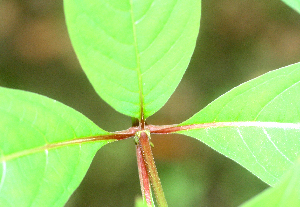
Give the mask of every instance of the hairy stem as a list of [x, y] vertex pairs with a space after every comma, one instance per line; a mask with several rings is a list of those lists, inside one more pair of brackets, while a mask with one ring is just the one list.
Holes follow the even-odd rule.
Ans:
[[146, 201], [147, 205], [151, 207], [152, 205], [152, 197], [150, 185], [149, 177], [145, 162], [143, 156], [141, 146], [137, 144], [136, 147], [137, 162], [138, 166], [139, 176], [141, 189], [143, 197]]
[[144, 161], [146, 164], [147, 169], [149, 177], [150, 177], [151, 184], [156, 198], [157, 203], [159, 207], [166, 207], [168, 206], [166, 201], [162, 187], [155, 164], [149, 140], [150, 138], [150, 133], [149, 133], [145, 131], [141, 131], [137, 134], [139, 141], [138, 139], [138, 144], [142, 151]]

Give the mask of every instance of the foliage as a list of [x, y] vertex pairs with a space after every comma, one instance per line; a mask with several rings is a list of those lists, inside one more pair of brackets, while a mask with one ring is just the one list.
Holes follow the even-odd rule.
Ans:
[[0, 124], [1, 137], [0, 142], [1, 148], [1, 159], [0, 206], [40, 206], [45, 203], [51, 206], [61, 206], [65, 203], [72, 192], [76, 189], [83, 178], [91, 162], [94, 155], [99, 148], [111, 141], [102, 140], [96, 143], [83, 142], [80, 138], [84, 138], [88, 141], [91, 135], [108, 135], [111, 134], [101, 129], [81, 114], [74, 110], [54, 100], [35, 94], [23, 91], [3, 88], [1, 86], [0, 91], [1, 106], [0, 104], [0, 115], [1, 119]]
[[263, 207], [282, 206], [300, 206], [299, 188], [300, 176], [300, 163], [299, 159], [297, 159], [294, 166], [293, 165], [289, 171], [288, 169], [288, 171], [276, 185], [274, 188], [270, 188], [266, 190], [257, 196], [242, 205], [242, 207], [265, 206]]
[[[103, 146], [113, 141], [129, 138], [135, 136], [137, 154], [139, 170], [145, 175], [139, 174], [144, 198], [151, 194], [147, 182], [150, 178], [157, 201], [162, 206], [167, 205], [161, 202], [163, 195], [152, 156], [150, 137], [150, 133], [179, 133], [194, 137], [243, 166], [269, 185], [274, 186], [243, 206], [253, 206], [270, 204], [282, 206], [299, 203], [299, 192], [297, 184], [299, 179], [299, 158], [300, 146], [298, 141], [300, 130], [299, 118], [300, 104], [300, 62], [268, 73], [236, 87], [213, 102], [189, 119], [178, 125], [169, 125], [155, 126], [146, 124], [145, 119], [157, 112], [167, 101], [179, 83], [187, 67], [194, 49], [199, 27], [201, 9], [200, 0], [146, 0], [141, 2], [132, 0], [124, 1], [65, 0], [64, 4], [68, 29], [72, 43], [83, 69], [98, 94], [117, 111], [133, 118], [133, 127], [119, 132], [106, 132], [97, 126], [82, 114], [56, 101], [43, 96], [28, 92], [0, 87], [0, 151], [1, 155], [0, 206], [62, 206], [81, 182], [96, 152]], [[284, 1], [299, 12], [299, 1]], [[137, 206], [143, 206], [142, 202], [138, 200]]]
[[292, 8], [299, 13], [300, 13], [300, 1], [298, 0], [281, 0], [284, 2]]

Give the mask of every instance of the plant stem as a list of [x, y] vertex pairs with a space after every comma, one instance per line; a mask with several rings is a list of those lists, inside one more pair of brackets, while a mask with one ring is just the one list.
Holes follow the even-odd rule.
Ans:
[[140, 184], [143, 197], [146, 201], [147, 205], [151, 207], [152, 205], [152, 197], [150, 185], [149, 177], [146, 166], [143, 156], [141, 146], [137, 144], [136, 147], [136, 151], [138, 168], [140, 181]]
[[145, 131], [141, 131], [137, 134], [139, 141], [138, 139], [138, 144], [142, 151], [144, 161], [146, 164], [147, 169], [153, 189], [156, 199], [157, 203], [159, 207], [166, 207], [168, 206], [164, 194], [162, 187], [155, 164], [150, 144], [149, 140], [150, 138], [150, 133], [149, 133]]

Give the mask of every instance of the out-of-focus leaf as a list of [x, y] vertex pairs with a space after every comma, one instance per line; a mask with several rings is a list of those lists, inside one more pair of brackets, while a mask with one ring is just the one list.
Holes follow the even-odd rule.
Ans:
[[146, 202], [147, 201], [144, 201], [142, 197], [137, 197], [135, 201], [135, 207], [149, 207]]
[[284, 2], [300, 14], [300, 0], [281, 0]]
[[97, 135], [108, 135], [109, 133], [101, 129], [80, 113], [56, 101], [43, 96], [32, 93], [0, 87], [0, 206], [6, 207], [25, 206], [63, 206], [73, 191], [77, 188], [84, 176], [97, 150], [110, 141], [86, 142], [82, 143], [77, 138], [91, 137]]
[[64, 0], [64, 4], [67, 26], [73, 46], [83, 69], [98, 94], [117, 111], [132, 117], [140, 118], [143, 111], [146, 118], [158, 111], [167, 101], [179, 83], [187, 67], [194, 49], [199, 28], [201, 4], [201, 0], [145, 0], [141, 1], [133, 0]]
[[240, 206], [243, 207], [279, 207], [296, 207], [300, 206], [300, 159], [298, 159], [295, 164], [282, 178], [274, 188], [271, 187], [253, 198], [242, 205]]
[[274, 185], [283, 174], [300, 154], [300, 141], [299, 143], [300, 132], [300, 62], [265, 74], [264, 75], [238, 86], [214, 101], [205, 108], [186, 121], [181, 124], [183, 126], [188, 125], [208, 123], [210, 127], [206, 127], [184, 131], [178, 132], [198, 139], [214, 149], [237, 162], [268, 184]]

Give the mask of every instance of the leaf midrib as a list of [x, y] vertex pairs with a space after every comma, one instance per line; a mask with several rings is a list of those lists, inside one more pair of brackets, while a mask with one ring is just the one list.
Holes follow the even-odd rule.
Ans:
[[0, 161], [1, 162], [5, 162], [21, 157], [37, 153], [47, 150], [57, 149], [58, 148], [71, 145], [80, 144], [91, 142], [100, 141], [104, 141], [108, 143], [111, 142], [115, 141], [115, 139], [105, 139], [103, 138], [110, 135], [105, 135], [103, 136], [98, 136], [79, 138], [56, 143], [46, 144], [45, 145], [29, 149], [24, 150], [17, 152], [11, 153], [13, 154], [5, 155], [1, 156]]
[[137, 36], [136, 31], [136, 26], [134, 18], [133, 5], [133, 4], [132, 0], [130, 0], [130, 11], [132, 24], [134, 44], [135, 49], [136, 61], [136, 65], [137, 65], [136, 69], [138, 77], [139, 91], [139, 95], [140, 105], [139, 103], [140, 110], [140, 114], [138, 115], [141, 122], [143, 121], [144, 112], [143, 103], [144, 105], [143, 88], [143, 83], [141, 70], [140, 63], [140, 56], [138, 48]]

